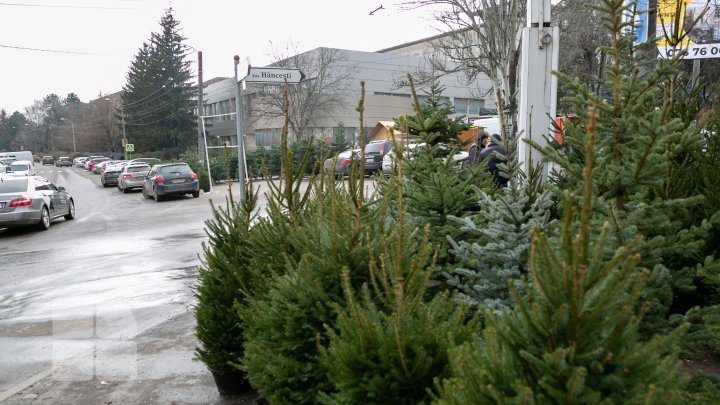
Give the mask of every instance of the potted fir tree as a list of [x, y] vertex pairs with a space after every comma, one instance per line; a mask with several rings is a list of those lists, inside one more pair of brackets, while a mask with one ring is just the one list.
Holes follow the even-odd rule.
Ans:
[[257, 200], [257, 196], [250, 185], [245, 194], [245, 200], [235, 204], [231, 194], [225, 208], [211, 205], [213, 218], [206, 222], [206, 230], [209, 240], [203, 243], [204, 259], [199, 271], [195, 295], [197, 299], [195, 308], [196, 334], [201, 346], [196, 349], [196, 356], [207, 365], [214, 377], [220, 394], [227, 395], [238, 393], [249, 389], [249, 384], [243, 372], [234, 366], [240, 363], [243, 353], [243, 338], [239, 317], [233, 307], [235, 303], [243, 301], [243, 291], [251, 286], [253, 278], [251, 269], [248, 265], [248, 258], [250, 254], [249, 240], [251, 216]]

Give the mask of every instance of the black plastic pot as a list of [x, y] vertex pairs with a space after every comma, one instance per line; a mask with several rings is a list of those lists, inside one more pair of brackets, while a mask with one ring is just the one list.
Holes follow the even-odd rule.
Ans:
[[244, 372], [236, 369], [220, 370], [210, 369], [216, 384], [218, 391], [220, 395], [236, 395], [247, 391], [251, 388], [249, 382], [246, 378]]

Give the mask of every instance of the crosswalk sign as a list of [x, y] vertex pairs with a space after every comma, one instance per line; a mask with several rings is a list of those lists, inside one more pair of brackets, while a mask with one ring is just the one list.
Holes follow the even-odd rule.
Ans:
[[134, 152], [134, 144], [131, 144], [129, 143], [125, 145], [125, 151], [128, 152]]

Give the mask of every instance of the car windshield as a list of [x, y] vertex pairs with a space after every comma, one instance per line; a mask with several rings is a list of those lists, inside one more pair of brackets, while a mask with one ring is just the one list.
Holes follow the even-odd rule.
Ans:
[[10, 180], [6, 180], [0, 181], [0, 193], [14, 193], [23, 192], [27, 190], [28, 178], [22, 178], [24, 179]]
[[13, 171], [25, 171], [29, 170], [29, 165], [25, 164], [11, 164], [11, 167]]
[[192, 172], [191, 171], [190, 167], [186, 165], [174, 165], [170, 166], [166, 166], [159, 168], [158, 172], [162, 174], [179, 173], [183, 174], [188, 173]]

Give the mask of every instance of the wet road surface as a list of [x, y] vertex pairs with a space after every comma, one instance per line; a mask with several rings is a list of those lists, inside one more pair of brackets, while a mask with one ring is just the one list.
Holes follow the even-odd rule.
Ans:
[[223, 189], [195, 198], [189, 196], [169, 198], [161, 203], [144, 199], [139, 190], [124, 194], [115, 188], [102, 188], [98, 176], [76, 168], [59, 168], [37, 165], [36, 171], [69, 191], [74, 198], [77, 215], [75, 220], [58, 219], [44, 232], [32, 228], [0, 230], [0, 401], [23, 403], [35, 400], [51, 403], [141, 403], [148, 401], [166, 403], [223, 403], [206, 368], [193, 359], [194, 336], [192, 312], [193, 292], [202, 241], [207, 240], [203, 222], [210, 218], [209, 199], [224, 201]]

